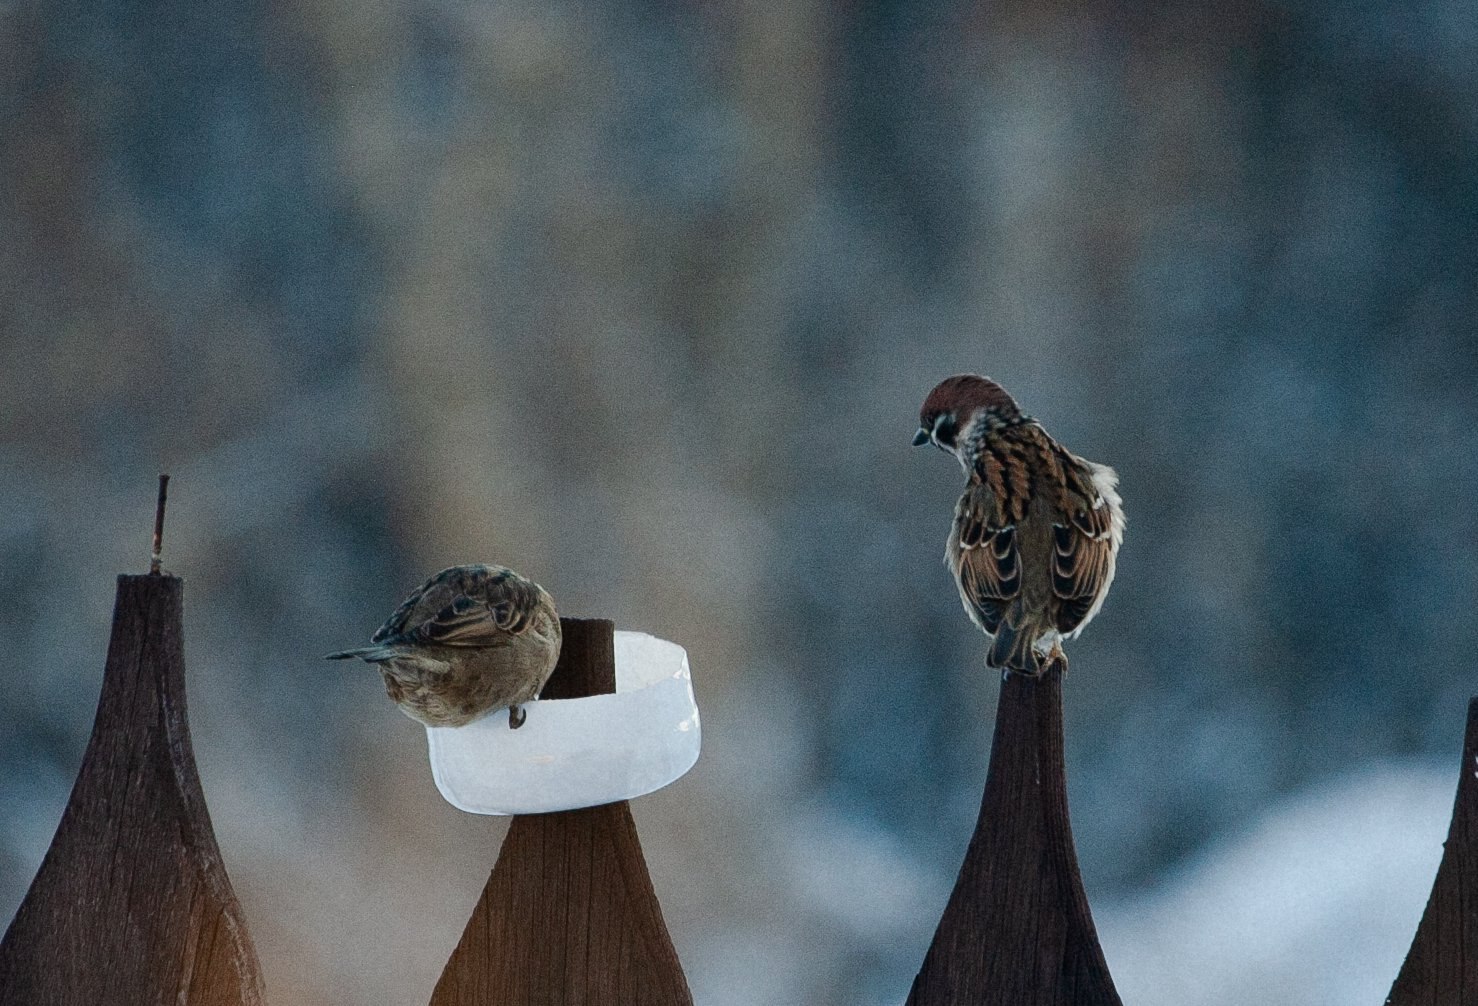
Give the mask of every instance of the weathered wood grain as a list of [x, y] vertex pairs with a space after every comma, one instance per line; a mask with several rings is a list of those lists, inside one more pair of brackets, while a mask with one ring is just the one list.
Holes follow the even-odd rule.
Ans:
[[91, 737], [67, 807], [38, 874], [0, 945], [0, 1004], [8, 1006], [63, 1006], [117, 1004], [124, 1006], [259, 1006], [263, 988], [256, 955], [218, 850], [195, 765], [186, 716], [182, 635], [182, 580], [168, 575], [120, 576], [102, 691]]
[[1431, 895], [1407, 957], [1386, 1001], [1389, 1006], [1471, 1006], [1478, 1003], [1478, 777], [1478, 697], [1469, 703], [1466, 732], [1453, 815]]
[[1056, 664], [1036, 680], [1015, 673], [1003, 680], [986, 785], [977, 825], [955, 886], [907, 1002], [909, 1006], [1115, 1006], [1121, 1005], [1100, 947], [1081, 880], [1072, 839], [1065, 786], [1061, 700], [1062, 664]]
[[[495, 866], [469, 922], [432, 995], [431, 1006], [691, 1006], [692, 998], [653, 890], [628, 803], [624, 802], [553, 814], [518, 816], [513, 820]], [[563, 644], [559, 663], [543, 693], [543, 698], [572, 698], [614, 691], [614, 639], [610, 620], [562, 619]]]

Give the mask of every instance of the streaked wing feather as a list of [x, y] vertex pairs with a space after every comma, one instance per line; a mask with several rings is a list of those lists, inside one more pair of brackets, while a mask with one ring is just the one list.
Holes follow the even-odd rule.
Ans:
[[1015, 526], [1003, 522], [999, 503], [989, 485], [977, 483], [967, 490], [957, 509], [958, 571], [963, 592], [988, 633], [995, 634], [1007, 608], [1021, 590], [1022, 572]]
[[506, 571], [490, 568], [487, 574], [469, 578], [459, 585], [462, 591], [446, 606], [416, 629], [416, 633], [424, 640], [442, 645], [476, 647], [499, 645], [527, 629], [539, 604], [539, 592], [535, 585]]
[[445, 569], [429, 578], [409, 595], [371, 636], [371, 643], [380, 643], [405, 633], [409, 625], [411, 615], [424, 598], [450, 571]]
[[1089, 475], [1081, 470], [1074, 460], [1064, 465], [1070, 506], [1067, 524], [1054, 524], [1052, 580], [1053, 591], [1059, 601], [1054, 624], [1060, 633], [1069, 633], [1081, 623], [1106, 585], [1112, 551], [1110, 513], [1100, 500]]
[[481, 647], [499, 645], [527, 629], [540, 602], [540, 588], [511, 571], [499, 566], [474, 565], [448, 568], [435, 575], [408, 597], [371, 639], [376, 643], [395, 637], [408, 637], [423, 642], [449, 646]]

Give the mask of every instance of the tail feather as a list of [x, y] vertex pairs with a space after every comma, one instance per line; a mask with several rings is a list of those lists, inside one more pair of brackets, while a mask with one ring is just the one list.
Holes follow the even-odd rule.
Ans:
[[1019, 598], [1010, 607], [1001, 621], [986, 659], [987, 665], [993, 668], [1005, 668], [1027, 674], [1036, 675], [1040, 669], [1040, 664], [1032, 647], [1039, 634], [1033, 625], [1027, 624], [1023, 602]]
[[335, 652], [327, 655], [324, 658], [336, 660], [358, 658], [372, 663], [376, 663], [391, 659], [402, 654], [396, 647], [383, 645], [374, 645]]

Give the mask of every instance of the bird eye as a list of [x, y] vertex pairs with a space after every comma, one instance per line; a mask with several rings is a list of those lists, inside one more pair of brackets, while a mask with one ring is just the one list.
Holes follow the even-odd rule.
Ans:
[[957, 431], [957, 424], [955, 418], [950, 413], [944, 413], [936, 418], [933, 429], [933, 438], [939, 446], [949, 447], [953, 446]]

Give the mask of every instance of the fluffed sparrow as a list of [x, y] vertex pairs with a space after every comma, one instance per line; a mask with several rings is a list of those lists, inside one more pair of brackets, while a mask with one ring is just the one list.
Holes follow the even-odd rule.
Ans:
[[430, 726], [462, 726], [494, 710], [508, 707], [510, 728], [520, 727], [527, 715], [519, 704], [536, 698], [555, 667], [561, 646], [561, 627], [552, 597], [540, 586], [506, 568], [492, 565], [461, 565], [440, 571], [412, 593], [371, 637], [371, 646], [328, 654], [328, 659], [359, 658], [379, 666], [388, 694], [408, 716]]
[[999, 384], [978, 375], [956, 375], [941, 382], [926, 396], [913, 445], [934, 444], [957, 457], [967, 476], [967, 486], [958, 503], [945, 554], [967, 614], [992, 640], [986, 664], [1032, 675], [1040, 674], [1054, 659], [1062, 659], [1061, 640], [1076, 637], [1100, 609], [1112, 581], [1125, 523], [1114, 469], [1076, 456], [1056, 442], [1036, 421], [1023, 414], [1012, 397]]

